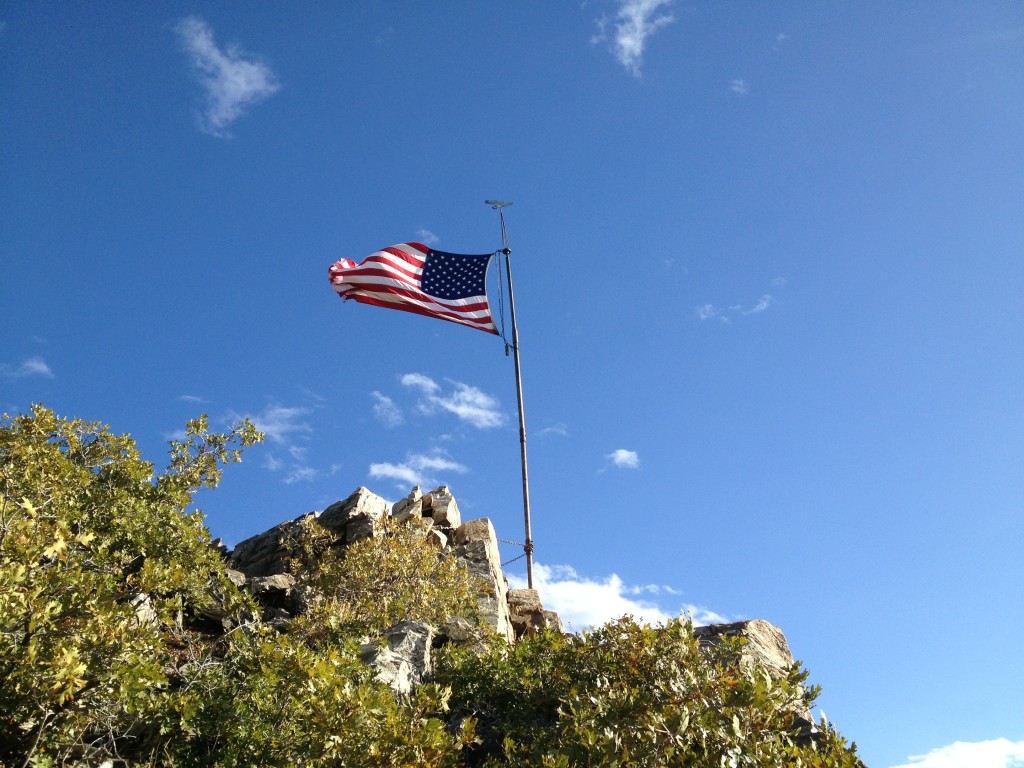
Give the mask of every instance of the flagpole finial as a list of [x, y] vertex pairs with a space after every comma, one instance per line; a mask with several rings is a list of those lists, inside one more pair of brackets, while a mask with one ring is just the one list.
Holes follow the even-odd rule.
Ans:
[[484, 200], [485, 204], [490, 205], [493, 209], [500, 210], [501, 208], [508, 207], [514, 204], [511, 202], [505, 202], [491, 199], [489, 200]]

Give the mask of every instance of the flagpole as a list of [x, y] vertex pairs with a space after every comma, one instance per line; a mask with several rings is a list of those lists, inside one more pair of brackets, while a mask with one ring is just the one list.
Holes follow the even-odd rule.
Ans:
[[508, 289], [510, 316], [512, 331], [512, 342], [519, 420], [525, 535], [524, 551], [526, 560], [528, 589], [534, 588], [533, 573], [533, 557], [534, 545], [532, 537], [529, 492], [526, 434], [518, 334], [516, 321], [510, 257], [511, 252], [502, 209], [513, 203], [494, 200], [484, 201], [498, 211], [500, 216], [505, 264]]

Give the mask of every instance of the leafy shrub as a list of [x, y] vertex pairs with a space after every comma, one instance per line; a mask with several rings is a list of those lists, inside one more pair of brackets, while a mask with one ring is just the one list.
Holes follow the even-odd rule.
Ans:
[[[2, 418], [0, 450], [0, 763], [10, 765], [98, 764], [112, 757], [150, 766], [560, 766], [795, 766], [849, 768], [860, 765], [855, 751], [826, 723], [809, 739], [801, 717], [817, 694], [796, 664], [779, 680], [759, 667], [741, 664], [742, 640], [726, 639], [719, 647], [701, 648], [685, 620], [652, 629], [625, 618], [574, 637], [544, 632], [511, 646], [497, 641], [483, 652], [448, 646], [440, 650], [436, 678], [407, 697], [395, 696], [360, 659], [359, 640], [406, 618], [440, 624], [455, 615], [474, 617], [480, 587], [458, 563], [429, 543], [420, 524], [384, 522], [383, 535], [355, 543], [342, 554], [330, 534], [307, 519], [290, 565], [306, 586], [308, 612], [282, 631], [261, 623], [251, 601], [231, 585], [199, 512], [189, 507], [195, 490], [216, 487], [222, 468], [261, 436], [246, 422], [226, 434], [210, 433], [204, 417], [188, 423], [185, 440], [171, 442], [171, 464], [159, 475], [141, 458], [131, 437], [112, 435], [104, 425], [60, 418], [38, 405], [28, 415]], [[210, 634], [188, 618], [215, 599], [231, 618], [231, 629]]]
[[628, 617], [577, 636], [543, 633], [510, 647], [496, 647], [481, 659], [453, 649], [442, 658], [437, 682], [451, 687], [453, 718], [473, 718], [484, 741], [471, 759], [475, 764], [537, 766], [830, 766], [857, 766], [855, 751], [826, 726], [812, 742], [802, 736], [798, 712], [807, 711], [818, 691], [805, 687], [806, 674], [795, 664], [782, 679], [775, 680], [761, 667], [739, 664], [743, 640], [730, 638], [717, 648], [700, 647], [689, 623], [678, 618], [659, 628], [640, 625]]
[[0, 760], [30, 757], [41, 763], [109, 748], [129, 731], [150, 697], [165, 684], [166, 638], [178, 625], [183, 611], [208, 599], [210, 580], [226, 580], [223, 566], [212, 548], [200, 512], [187, 509], [195, 489], [216, 487], [223, 463], [240, 459], [240, 449], [261, 438], [251, 424], [243, 423], [226, 435], [210, 433], [204, 417], [188, 423], [185, 440], [171, 442], [171, 461], [165, 472], [155, 476], [151, 464], [142, 460], [130, 436], [116, 436], [99, 424], [59, 418], [50, 410], [35, 405], [29, 414], [3, 418], [0, 440], [0, 677]]
[[336, 639], [377, 633], [405, 619], [420, 621], [439, 626], [456, 615], [480, 623], [477, 597], [484, 588], [454, 557], [432, 544], [423, 526], [415, 520], [400, 522], [388, 517], [381, 521], [376, 536], [356, 541], [344, 549], [338, 547], [332, 534], [315, 523], [312, 517], [302, 518], [298, 545], [289, 561], [289, 570], [309, 589], [307, 613], [295, 624], [294, 630]]

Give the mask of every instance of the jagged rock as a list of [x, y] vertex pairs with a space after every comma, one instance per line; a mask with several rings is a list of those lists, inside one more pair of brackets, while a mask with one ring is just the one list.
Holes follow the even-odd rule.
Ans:
[[246, 577], [258, 577], [278, 574], [286, 572], [286, 560], [293, 550], [304, 521], [311, 517], [320, 525], [335, 535], [345, 544], [374, 535], [378, 523], [387, 512], [387, 501], [361, 486], [346, 499], [336, 502], [320, 513], [308, 513], [294, 520], [286, 521], [264, 532], [239, 543], [228, 557], [229, 566], [244, 573]]
[[507, 599], [511, 621], [516, 639], [533, 634], [544, 629], [551, 628], [560, 632], [564, 632], [561, 620], [556, 612], [545, 610], [540, 600], [539, 593], [534, 589], [516, 589], [508, 591]]
[[272, 593], [285, 594], [291, 591], [295, 586], [296, 582], [294, 577], [288, 574], [282, 573], [264, 577], [256, 577], [247, 579], [246, 583], [251, 594], [257, 597]]
[[[785, 676], [787, 671], [795, 662], [784, 634], [780, 628], [763, 619], [754, 619], [745, 621], [723, 624], [714, 624], [694, 628], [694, 635], [702, 645], [719, 645], [724, 637], [744, 637], [748, 641], [743, 650], [740, 662], [743, 666], [759, 665], [766, 669], [773, 678], [779, 679]], [[805, 705], [793, 712], [801, 722], [802, 736], [809, 738], [816, 732], [811, 712]]]
[[725, 624], [714, 624], [694, 628], [694, 635], [704, 645], [719, 645], [723, 637], [744, 637], [748, 640], [740, 662], [746, 665], [760, 664], [767, 668], [777, 679], [785, 675], [786, 670], [795, 662], [782, 630], [765, 620], [755, 619]]
[[559, 633], [565, 633], [565, 629], [559, 614], [557, 612], [545, 609], [544, 614], [546, 625], [547, 627], [556, 631]]
[[440, 486], [424, 496], [422, 500], [422, 516], [431, 518], [438, 527], [449, 529], [457, 528], [462, 524], [460, 512], [448, 486]]
[[487, 623], [510, 642], [515, 639], [509, 616], [507, 597], [508, 588], [501, 567], [497, 538], [493, 526], [487, 517], [465, 522], [453, 533], [454, 554], [467, 568], [472, 575], [478, 577], [486, 586], [486, 590], [478, 599], [479, 608]]
[[346, 499], [330, 506], [316, 519], [320, 525], [337, 534], [346, 544], [373, 536], [376, 531], [378, 522], [389, 512], [386, 500], [363, 487], [361, 487]]
[[138, 626], [154, 626], [159, 623], [159, 618], [155, 610], [152, 606], [152, 602], [150, 596], [144, 592], [133, 597], [128, 601], [135, 613], [135, 619]]
[[414, 517], [423, 517], [423, 512], [422, 493], [419, 485], [414, 486], [409, 496], [395, 503], [392, 510], [392, 515], [399, 523]]
[[246, 588], [257, 599], [264, 609], [264, 618], [281, 620], [304, 612], [306, 608], [305, 589], [297, 583], [294, 577], [288, 574], [275, 574], [270, 576], [249, 578], [246, 582]]
[[448, 545], [448, 537], [443, 532], [433, 527], [427, 534], [428, 541], [439, 550], [442, 551], [446, 549]]
[[285, 521], [270, 529], [240, 542], [228, 556], [229, 567], [243, 573], [247, 578], [267, 576], [284, 573], [286, 569], [285, 561], [292, 551], [302, 526], [302, 522], [311, 516], [315, 518], [316, 513], [308, 513], [292, 520]]
[[378, 642], [364, 644], [361, 649], [363, 660], [376, 669], [376, 678], [404, 696], [410, 694], [419, 683], [433, 674], [431, 651], [435, 631], [428, 623], [405, 620], [400, 622], [385, 630], [383, 638]]
[[487, 630], [462, 617], [456, 617], [449, 620], [439, 631], [435, 637], [434, 646], [438, 647], [450, 642], [460, 646], [464, 646], [477, 653], [483, 653], [489, 648], [488, 641], [491, 636]]
[[228, 553], [228, 548], [224, 542], [222, 538], [218, 537], [210, 542], [210, 547], [216, 551], [223, 556], [226, 556]]
[[237, 587], [243, 587], [247, 577], [240, 571], [229, 568], [225, 570], [229, 581]]
[[507, 595], [510, 617], [516, 639], [529, 634], [534, 634], [545, 626], [544, 611], [537, 590], [533, 589], [513, 589], [508, 591]]

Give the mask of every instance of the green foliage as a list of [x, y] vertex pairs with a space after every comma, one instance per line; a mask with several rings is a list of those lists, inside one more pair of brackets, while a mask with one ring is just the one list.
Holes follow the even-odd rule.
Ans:
[[381, 522], [377, 536], [356, 541], [343, 550], [335, 546], [334, 537], [310, 517], [302, 518], [298, 545], [289, 563], [290, 571], [310, 588], [309, 609], [293, 629], [312, 635], [353, 636], [376, 633], [404, 619], [421, 621], [441, 626], [451, 617], [459, 616], [480, 622], [476, 596], [485, 588], [467, 569], [432, 543], [423, 526], [417, 521], [396, 522], [390, 517]]
[[[485, 653], [449, 646], [440, 650], [436, 678], [407, 697], [398, 697], [361, 661], [359, 639], [407, 618], [442, 624], [451, 616], [475, 617], [479, 583], [428, 540], [420, 523], [384, 523], [382, 535], [355, 543], [342, 554], [328, 532], [306, 519], [290, 567], [304, 585], [309, 611], [282, 631], [261, 623], [251, 601], [231, 585], [199, 512], [189, 508], [195, 490], [216, 487], [223, 466], [261, 436], [246, 422], [227, 434], [210, 433], [204, 417], [189, 423], [184, 440], [172, 442], [170, 465], [159, 475], [140, 457], [131, 437], [112, 435], [104, 425], [62, 419], [37, 406], [27, 416], [3, 417], [0, 446], [0, 764], [12, 765], [98, 764], [111, 757], [149, 766], [527, 766], [796, 766], [846, 768], [860, 765], [855, 752], [825, 723], [812, 741], [798, 731], [817, 691], [806, 686], [806, 673], [794, 666], [781, 681], [740, 660], [740, 640], [702, 649], [686, 621], [653, 628], [624, 619], [575, 637], [543, 632], [511, 646], [496, 641]], [[232, 629], [207, 632], [191, 617], [214, 601]]]
[[165, 472], [155, 477], [152, 465], [142, 460], [131, 437], [114, 435], [99, 424], [59, 418], [50, 410], [35, 405], [29, 414], [3, 418], [0, 440], [0, 675], [0, 761], [18, 755], [63, 759], [124, 732], [164, 682], [162, 628], [175, 625], [182, 610], [206, 602], [211, 579], [225, 578], [223, 566], [212, 549], [200, 513], [186, 510], [195, 489], [216, 486], [223, 462], [239, 460], [238, 450], [261, 437], [248, 422], [226, 435], [210, 434], [205, 417], [188, 423], [185, 440], [172, 442], [171, 461]]
[[545, 632], [511, 647], [496, 647], [482, 659], [454, 650], [443, 657], [437, 681], [452, 688], [453, 716], [474, 717], [489, 749], [481, 749], [474, 758], [488, 765], [559, 766], [857, 766], [856, 754], [832, 730], [823, 732], [815, 745], [799, 738], [796, 712], [808, 710], [816, 691], [805, 687], [806, 674], [795, 665], [782, 680], [775, 680], [761, 667], [740, 664], [741, 640], [728, 640], [718, 648], [700, 648], [688, 623], [678, 619], [658, 628], [638, 625], [628, 617], [576, 637]]
[[186, 670], [180, 690], [159, 713], [163, 738], [153, 755], [161, 765], [223, 767], [319, 765], [384, 766], [455, 766], [462, 744], [474, 738], [470, 725], [450, 734], [443, 719], [447, 706], [447, 692], [431, 685], [421, 687], [409, 702], [400, 702], [389, 688], [371, 678], [371, 670], [358, 659], [358, 647], [353, 643], [312, 648], [291, 634], [281, 635], [265, 627], [233, 634], [225, 657], [212, 665], [207, 659]]

